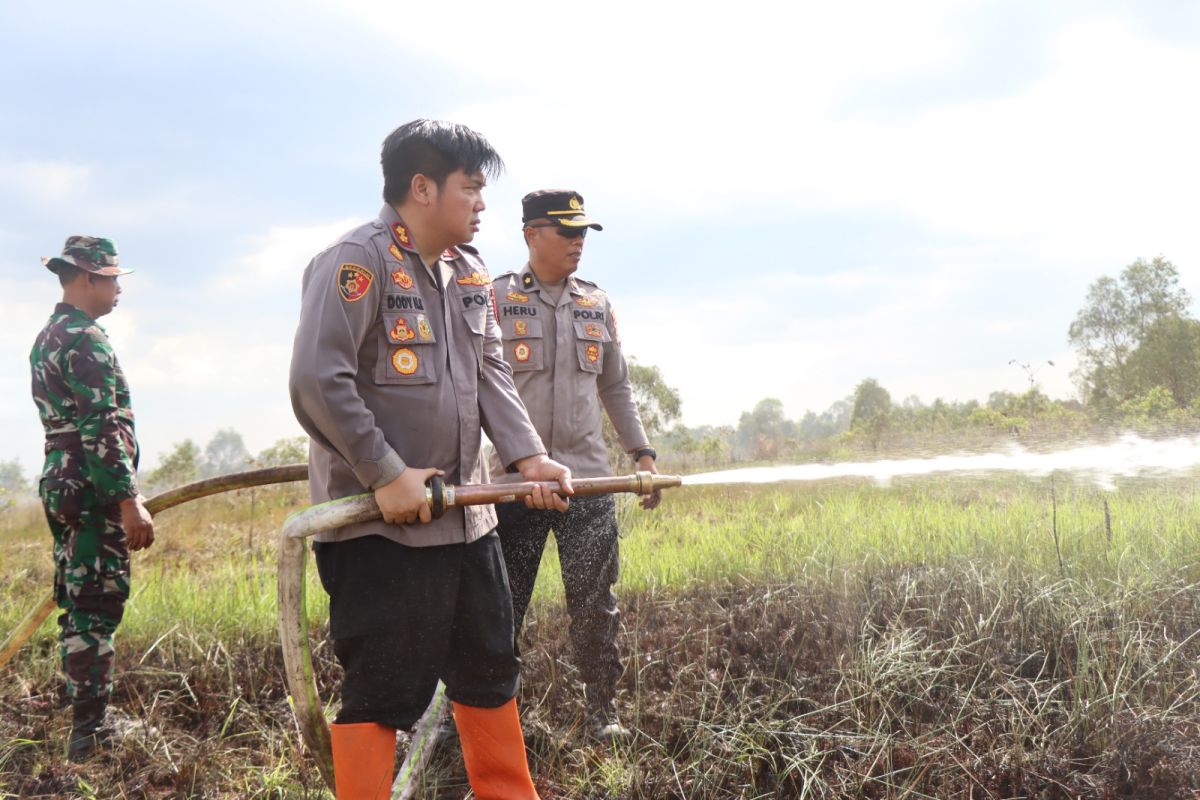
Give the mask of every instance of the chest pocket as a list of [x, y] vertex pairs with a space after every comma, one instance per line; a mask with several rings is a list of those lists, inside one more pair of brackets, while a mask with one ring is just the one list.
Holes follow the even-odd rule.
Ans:
[[542, 370], [545, 365], [544, 338], [541, 318], [522, 316], [518, 317], [504, 318], [501, 324], [504, 343], [504, 357], [515, 373]]
[[382, 315], [383, 325], [382, 331], [383, 337], [375, 372], [376, 384], [414, 385], [434, 383], [436, 379], [435, 358], [436, 350], [436, 336], [426, 314], [421, 312], [403, 313], [390, 313], [385, 311]]
[[587, 320], [574, 320], [573, 325], [576, 337], [576, 347], [579, 365], [582, 371], [593, 373], [600, 373], [603, 369], [605, 354], [605, 344], [611, 341], [611, 337], [607, 328], [603, 322]]

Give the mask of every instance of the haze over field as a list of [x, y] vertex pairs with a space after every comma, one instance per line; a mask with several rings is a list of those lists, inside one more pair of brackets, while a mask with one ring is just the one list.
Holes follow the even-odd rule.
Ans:
[[130, 268], [120, 309], [104, 320], [128, 374], [148, 463], [186, 436], [205, 442], [217, 429], [235, 427], [253, 452], [298, 431], [287, 402], [286, 374], [304, 264], [328, 240], [379, 210], [378, 145], [391, 128], [418, 115], [459, 120], [487, 134], [508, 162], [508, 172], [493, 184], [478, 244], [495, 273], [522, 265], [519, 198], [534, 187], [573, 186], [606, 229], [589, 240], [581, 272], [613, 293], [626, 349], [680, 390], [688, 425], [733, 423], [762, 397], [779, 397], [793, 418], [846, 396], [864, 376], [873, 376], [896, 397], [983, 399], [993, 390], [1023, 391], [1028, 376], [1008, 362], [1055, 362], [1036, 377], [1052, 398], [1074, 393], [1066, 331], [1092, 280], [1162, 253], [1179, 267], [1183, 287], [1200, 296], [1198, 217], [1200, 111], [1191, 97], [1200, 77], [1200, 8], [1182, 3], [1011, 2], [806, 5], [786, 11], [762, 1], [727, 8], [691, 3], [559, 5], [519, 13], [505, 4], [401, 5], [360, 0], [239, 3], [219, 1], [196, 6], [135, 3], [0, 6], [0, 68], [21, 77], [0, 87], [0, 284], [5, 334], [0, 340], [0, 457], [39, 465], [41, 432], [28, 393], [27, 348], [56, 300], [57, 285], [38, 263], [73, 232], [113, 236]]

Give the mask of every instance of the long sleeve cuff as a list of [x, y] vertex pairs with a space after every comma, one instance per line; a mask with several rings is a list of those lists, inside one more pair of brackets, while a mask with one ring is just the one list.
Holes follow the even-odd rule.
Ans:
[[360, 483], [373, 490], [380, 488], [395, 480], [406, 469], [406, 465], [395, 451], [389, 449], [386, 455], [378, 461], [362, 460], [352, 468]]

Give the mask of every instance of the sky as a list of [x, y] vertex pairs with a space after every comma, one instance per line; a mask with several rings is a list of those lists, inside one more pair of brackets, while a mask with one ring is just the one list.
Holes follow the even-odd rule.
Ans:
[[103, 320], [129, 379], [146, 466], [188, 437], [203, 445], [219, 429], [234, 427], [254, 453], [300, 430], [289, 409], [287, 371], [298, 312], [300, 275], [312, 254], [380, 209], [379, 145], [390, 130], [417, 116], [453, 120], [482, 132], [503, 156], [508, 170], [488, 187], [478, 246], [494, 275], [524, 265], [519, 197], [537, 188], [575, 188], [605, 230], [588, 238], [579, 274], [610, 292], [627, 355], [657, 367], [682, 396], [685, 424], [731, 424], [763, 398], [778, 397], [791, 417], [825, 409], [871, 376], [896, 399], [985, 400], [991, 391], [1028, 389], [1025, 362], [1051, 397], [1075, 397], [1067, 330], [1093, 280], [1162, 254], [1177, 266], [1192, 297], [1200, 296], [1200, 103], [1200, 5], [1189, 2], [809, 2], [389, 3], [366, 0], [158, 3], [124, 0], [35, 4], [0, 1], [0, 405], [0, 462], [15, 459], [30, 473], [40, 467], [42, 434], [29, 393], [28, 350], [61, 293], [38, 257], [57, 254], [70, 233], [112, 237], [129, 269], [119, 308]]

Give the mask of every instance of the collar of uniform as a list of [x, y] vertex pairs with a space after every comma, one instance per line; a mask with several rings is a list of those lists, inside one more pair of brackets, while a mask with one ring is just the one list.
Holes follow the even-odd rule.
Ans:
[[540, 284], [532, 271], [531, 265], [527, 262], [525, 266], [517, 273], [517, 283], [521, 292], [533, 291], [535, 290], [540, 292], [541, 288]]
[[63, 302], [59, 302], [55, 305], [54, 314], [58, 315], [75, 316], [87, 321], [95, 323], [94, 319], [81, 309], [69, 303]]
[[532, 269], [531, 265], [527, 262], [526, 266], [516, 275], [521, 292], [538, 291], [543, 302], [553, 306], [560, 305], [571, 300], [571, 296], [582, 293], [573, 275], [566, 278], [564, 282], [564, 290], [560, 295], [557, 302], [553, 300], [552, 295], [543, 291], [543, 286]]
[[390, 205], [385, 205], [378, 216], [380, 220], [389, 231], [392, 239], [395, 243], [405, 250], [419, 255], [412, 232], [398, 214]]

